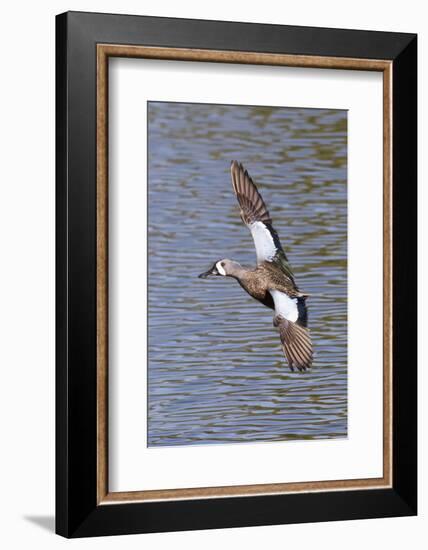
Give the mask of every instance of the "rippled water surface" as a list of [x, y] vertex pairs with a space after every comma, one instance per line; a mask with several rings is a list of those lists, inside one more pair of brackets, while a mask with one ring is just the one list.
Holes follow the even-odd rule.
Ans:
[[[149, 303], [148, 440], [149, 446], [227, 443], [346, 437], [347, 431], [347, 111], [330, 110], [189, 104], [149, 102]], [[250, 233], [242, 223], [230, 180], [229, 169], [232, 158], [242, 162], [258, 185], [294, 271], [298, 287], [309, 295], [309, 322], [315, 353], [313, 368], [307, 373], [291, 373], [282, 354], [279, 338], [272, 325], [273, 313], [247, 295], [233, 279], [215, 278], [203, 280], [196, 277], [220, 258], [232, 258], [249, 267], [255, 264], [255, 250]]]

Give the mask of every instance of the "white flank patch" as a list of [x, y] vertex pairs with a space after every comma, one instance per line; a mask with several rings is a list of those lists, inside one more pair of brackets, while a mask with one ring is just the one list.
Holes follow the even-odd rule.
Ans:
[[216, 263], [216, 267], [220, 274], [224, 276], [226, 276], [226, 273], [224, 269], [221, 265], [221, 261], [220, 261]]
[[274, 301], [275, 307], [275, 313], [280, 315], [290, 321], [296, 322], [298, 318], [298, 313], [297, 298], [291, 298], [286, 294], [280, 291], [276, 290], [270, 290], [270, 294], [272, 295]]
[[249, 225], [250, 230], [253, 238], [256, 250], [257, 258], [257, 262], [260, 263], [264, 261], [271, 261], [275, 255], [277, 250], [274, 241], [270, 232], [267, 228], [263, 222], [258, 221]]

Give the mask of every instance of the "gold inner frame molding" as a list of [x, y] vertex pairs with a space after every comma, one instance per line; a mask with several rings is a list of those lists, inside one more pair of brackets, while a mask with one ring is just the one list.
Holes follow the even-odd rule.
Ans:
[[[97, 428], [97, 504], [102, 505], [111, 503], [229, 497], [306, 492], [385, 488], [392, 486], [392, 174], [392, 61], [247, 52], [103, 44], [97, 44], [97, 225]], [[375, 71], [383, 72], [383, 476], [379, 478], [264, 484], [160, 490], [140, 490], [125, 492], [110, 492], [108, 486], [108, 61], [110, 57], [125, 57], [154, 59], [299, 67]]]

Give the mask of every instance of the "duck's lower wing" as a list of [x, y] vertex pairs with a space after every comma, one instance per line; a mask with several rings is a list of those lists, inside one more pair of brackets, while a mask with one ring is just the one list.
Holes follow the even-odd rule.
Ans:
[[312, 343], [308, 329], [288, 320], [280, 315], [276, 315], [273, 322], [274, 326], [278, 328], [282, 347], [284, 354], [292, 371], [296, 370], [303, 371], [311, 367], [313, 358]]

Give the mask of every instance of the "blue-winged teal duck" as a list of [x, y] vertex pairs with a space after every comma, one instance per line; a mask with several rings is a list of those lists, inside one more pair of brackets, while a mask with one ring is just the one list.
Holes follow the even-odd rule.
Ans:
[[252, 234], [257, 254], [257, 267], [247, 268], [234, 261], [227, 259], [219, 260], [207, 271], [198, 276], [203, 279], [209, 276], [221, 276], [235, 278], [244, 290], [254, 298], [275, 311], [273, 323], [279, 331], [282, 348], [291, 370], [297, 369], [302, 372], [312, 365], [312, 346], [307, 324], [306, 295], [300, 292], [295, 282], [291, 268], [272, 223], [268, 210], [256, 186], [247, 172], [240, 163], [233, 161], [231, 165], [231, 175], [233, 188], [239, 204], [241, 218]]

